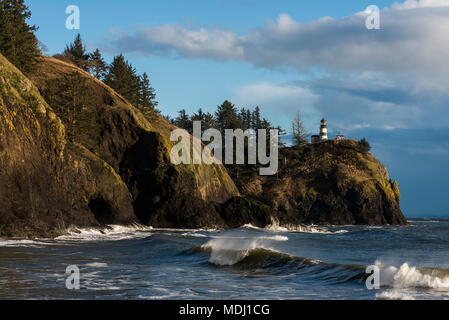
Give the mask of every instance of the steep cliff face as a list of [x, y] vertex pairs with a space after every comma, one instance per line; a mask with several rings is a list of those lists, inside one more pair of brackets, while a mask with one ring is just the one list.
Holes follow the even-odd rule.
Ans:
[[0, 236], [34, 237], [39, 236], [56, 236], [72, 223], [80, 226], [97, 225], [105, 222], [116, 223], [128, 223], [135, 219], [131, 202], [131, 196], [125, 185], [108, 164], [80, 145], [67, 143], [65, 128], [58, 117], [40, 95], [36, 87], [0, 54]]
[[[327, 224], [406, 224], [399, 206], [400, 195], [397, 183], [390, 181], [386, 169], [370, 154], [361, 152], [356, 141], [329, 142], [297, 148], [288, 148], [281, 151], [279, 175], [271, 177], [263, 177], [253, 174], [256, 170], [241, 168], [235, 180], [246, 197], [240, 197], [239, 192], [223, 165], [172, 165], [169, 156], [173, 143], [169, 141], [170, 133], [175, 127], [156, 114], [146, 117], [110, 88], [74, 66], [52, 58], [42, 58], [30, 81], [0, 55], [0, 236], [15, 237], [52, 237], [63, 233], [69, 225], [86, 226], [139, 222], [156, 227], [223, 228], [237, 227], [249, 223], [261, 227], [271, 224], [274, 218], [282, 224], [312, 223]], [[86, 86], [81, 94], [85, 102], [76, 122], [68, 123], [67, 110], [60, 108], [69, 75], [75, 73], [80, 75]], [[68, 125], [72, 135], [68, 138]]]
[[[239, 195], [238, 190], [222, 165], [172, 165], [169, 156], [173, 144], [170, 140], [171, 131], [177, 128], [156, 114], [146, 117], [123, 98], [106, 85], [74, 66], [52, 58], [42, 58], [35, 73], [31, 77], [45, 99], [51, 105], [57, 105], [67, 83], [66, 77], [75, 71], [79, 74], [86, 86], [83, 96], [86, 102], [81, 119], [76, 125], [74, 140], [110, 165], [113, 170], [126, 184], [133, 198], [133, 205], [135, 213], [142, 223], [158, 227], [199, 227], [226, 226], [216, 213], [205, 219], [203, 212], [210, 202], [223, 203], [233, 196]], [[191, 212], [189, 219], [182, 212]], [[62, 119], [64, 114], [58, 114]]]
[[245, 173], [240, 172], [239, 179], [235, 179], [242, 193], [248, 196], [259, 200], [280, 213], [281, 220], [285, 223], [306, 223], [344, 225], [355, 224], [380, 225], [390, 224], [395, 225], [403, 225], [407, 223], [400, 209], [400, 195], [397, 182], [390, 180], [386, 169], [375, 157], [368, 153], [362, 152], [357, 141], [349, 140], [342, 141], [331, 141], [295, 148], [287, 148], [281, 151], [280, 158], [280, 167], [278, 175], [270, 177], [259, 177], [250, 172]]

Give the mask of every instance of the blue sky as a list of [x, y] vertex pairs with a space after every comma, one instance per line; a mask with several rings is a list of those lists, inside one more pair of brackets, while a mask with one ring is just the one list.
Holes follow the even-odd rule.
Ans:
[[[274, 123], [289, 129], [291, 119], [300, 108], [304, 116], [306, 127], [312, 132], [318, 130], [319, 119], [324, 116], [328, 119], [331, 136], [341, 132], [352, 138], [366, 137], [372, 144], [374, 153], [388, 169], [392, 179], [397, 179], [402, 195], [402, 208], [407, 217], [449, 215], [449, 96], [449, 0], [365, 1], [342, 1], [326, 0], [304, 1], [233, 0], [157, 1], [129, 0], [125, 3], [121, 1], [88, 0], [72, 1], [39, 0], [27, 1], [32, 11], [32, 22], [40, 27], [38, 37], [48, 48], [47, 54], [59, 53], [78, 31], [65, 29], [65, 8], [69, 5], [78, 5], [81, 11], [81, 34], [89, 49], [101, 48], [109, 62], [115, 54], [124, 53], [140, 73], [147, 72], [156, 91], [162, 113], [174, 116], [182, 107], [191, 112], [201, 108], [211, 111], [226, 98], [243, 107], [261, 106], [262, 112]], [[365, 26], [365, 8], [372, 3], [380, 7], [381, 30], [368, 30]]]

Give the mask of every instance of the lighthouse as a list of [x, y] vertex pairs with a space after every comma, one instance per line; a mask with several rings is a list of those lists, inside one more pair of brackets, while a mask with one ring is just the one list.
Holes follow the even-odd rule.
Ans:
[[324, 118], [321, 120], [320, 133], [320, 140], [323, 141], [328, 140], [327, 123], [327, 122]]

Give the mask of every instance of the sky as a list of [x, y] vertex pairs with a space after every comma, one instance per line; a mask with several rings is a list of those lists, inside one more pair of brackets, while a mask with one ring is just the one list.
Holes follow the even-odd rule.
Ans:
[[[100, 49], [109, 63], [116, 54], [123, 53], [140, 73], [147, 72], [155, 89], [162, 113], [173, 117], [181, 109], [193, 112], [200, 108], [212, 112], [226, 99], [241, 107], [252, 108], [259, 106], [263, 114], [273, 123], [288, 130], [296, 113], [301, 111], [307, 129], [312, 133], [318, 133], [320, 118], [327, 118], [331, 138], [339, 133], [355, 139], [365, 138], [372, 144], [372, 152], [388, 169], [391, 179], [398, 181], [401, 194], [401, 207], [406, 217], [430, 217], [449, 216], [449, 0], [365, 1], [347, 0], [343, 1], [327, 0], [302, 1], [298, 0], [205, 0], [129, 1], [83, 0], [58, 1], [48, 0], [27, 1], [32, 13], [31, 23], [39, 25], [38, 38], [47, 48], [47, 55], [59, 54], [79, 31], [89, 50]], [[69, 30], [64, 26], [68, 16], [65, 11], [70, 4], [80, 7], [80, 30]], [[370, 4], [380, 7], [380, 29], [368, 29], [365, 23], [370, 13], [365, 10]]]

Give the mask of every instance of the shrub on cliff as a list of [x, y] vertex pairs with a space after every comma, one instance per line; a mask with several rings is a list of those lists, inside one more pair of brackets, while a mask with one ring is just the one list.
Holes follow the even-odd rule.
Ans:
[[371, 149], [371, 147], [368, 141], [364, 138], [363, 139], [359, 141], [359, 150], [363, 153], [368, 153]]

